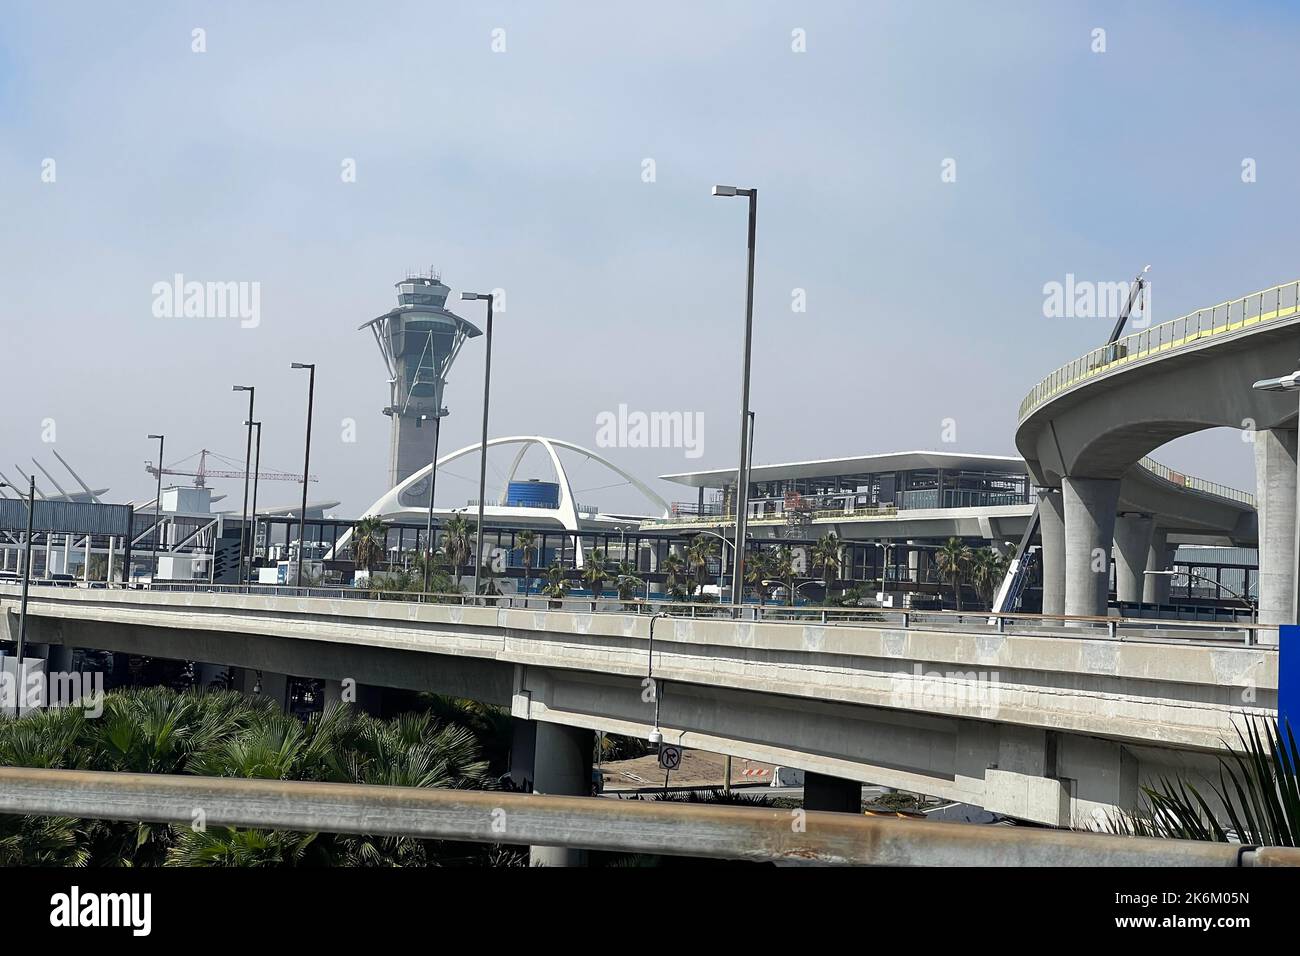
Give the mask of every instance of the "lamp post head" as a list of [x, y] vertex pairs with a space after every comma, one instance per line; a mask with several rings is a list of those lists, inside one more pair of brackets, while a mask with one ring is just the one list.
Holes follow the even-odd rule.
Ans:
[[712, 189], [712, 196], [721, 196], [732, 197], [737, 195], [737, 187], [726, 185], [715, 185]]
[[232, 390], [238, 392], [249, 391], [253, 391], [254, 387], [250, 386], [238, 385], [234, 385]]
[[1300, 371], [1276, 378], [1266, 379], [1255, 382], [1251, 388], [1262, 391], [1293, 391], [1300, 388]]
[[291, 364], [291, 369], [314, 369], [316, 367], [314, 363], [303, 363], [295, 362]]
[[150, 434], [146, 437], [152, 440], [156, 439], [157, 440], [161, 440], [165, 437], [160, 434]]

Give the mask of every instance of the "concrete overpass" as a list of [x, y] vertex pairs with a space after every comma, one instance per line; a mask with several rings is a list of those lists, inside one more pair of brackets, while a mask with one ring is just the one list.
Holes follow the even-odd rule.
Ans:
[[[1159, 513], [1140, 508], [1129, 513], [1121, 499], [1123, 482], [1145, 455], [1174, 438], [1217, 426], [1243, 429], [1243, 437], [1254, 442], [1257, 468], [1258, 534], [1260, 553], [1260, 622], [1272, 624], [1292, 620], [1295, 585], [1294, 535], [1296, 500], [1296, 398], [1252, 390], [1253, 381], [1293, 371], [1300, 344], [1300, 283], [1293, 282], [1186, 315], [1093, 351], [1050, 374], [1022, 402], [1016, 441], [1035, 481], [1043, 487], [1044, 611], [1091, 615], [1105, 612], [1108, 563], [1114, 545], [1120, 565], [1120, 580], [1130, 592], [1140, 585], [1140, 571], [1162, 569]], [[1244, 522], [1238, 532], [1238, 544], [1248, 541], [1250, 530]]]
[[[1132, 807], [1142, 782], [1178, 771], [1208, 772], [1239, 716], [1276, 711], [1277, 651], [1245, 643], [1242, 630], [1113, 628], [1094, 630], [1011, 616], [993, 627], [982, 617], [870, 615], [798, 621], [663, 617], [585, 609], [543, 610], [250, 593], [37, 588], [30, 599], [28, 640], [48, 647], [53, 670], [73, 646], [211, 663], [342, 682], [454, 694], [509, 708], [518, 723], [515, 775], [543, 793], [586, 793], [593, 730], [647, 737], [658, 726], [666, 742], [804, 769], [822, 795], [873, 783], [981, 805], [993, 811], [1053, 825], [1092, 824], [1115, 807]], [[11, 634], [16, 631], [17, 588], [0, 584], [0, 610]]]

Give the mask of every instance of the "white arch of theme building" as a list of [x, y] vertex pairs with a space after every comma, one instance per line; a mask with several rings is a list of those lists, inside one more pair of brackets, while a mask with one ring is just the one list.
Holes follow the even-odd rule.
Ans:
[[[583, 565], [583, 552], [579, 535], [581, 531], [577, 500], [569, 477], [557, 449], [575, 452], [606, 467], [632, 485], [658, 510], [661, 517], [666, 517], [670, 509], [668, 503], [643, 482], [594, 451], [573, 443], [543, 436], [507, 436], [488, 440], [487, 447], [518, 444], [522, 447], [514, 457], [498, 502], [498, 507], [507, 507], [508, 484], [513, 481], [524, 456], [531, 446], [541, 446], [549, 456], [559, 488], [559, 501], [554, 513], [555, 519], [562, 528], [575, 534], [577, 567]], [[400, 518], [427, 515], [427, 509], [417, 509], [402, 505], [400, 498], [406, 491], [428, 477], [432, 466], [424, 466], [396, 485], [367, 509], [361, 517]], [[478, 452], [482, 446], [480, 442], [466, 446], [438, 459], [436, 467], [441, 468], [458, 459]], [[338, 541], [331, 553], [347, 544], [351, 536], [351, 528]], [[530, 517], [537, 517], [539, 509], [524, 509]]]

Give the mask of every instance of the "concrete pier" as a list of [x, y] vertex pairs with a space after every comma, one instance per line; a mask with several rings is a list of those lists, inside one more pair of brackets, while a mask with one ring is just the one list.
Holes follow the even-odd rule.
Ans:
[[1053, 488], [1039, 489], [1040, 532], [1042, 543], [1043, 604], [1042, 610], [1044, 614], [1065, 614], [1066, 578], [1064, 504], [1061, 489]]
[[[521, 721], [532, 728], [516, 726], [515, 746], [512, 752], [512, 779], [516, 774], [516, 766], [532, 757], [531, 788], [533, 792], [553, 795], [590, 796], [592, 791], [592, 761], [594, 749], [594, 733], [589, 730], [548, 723]], [[587, 851], [573, 848], [534, 846], [530, 848], [530, 866], [581, 866], [587, 863]], [[517, 766], [520, 778], [527, 778], [527, 766]], [[531, 735], [532, 755], [528, 751], [528, 739]]]
[[1116, 585], [1117, 599], [1122, 602], [1140, 602], [1143, 596], [1145, 579], [1154, 528], [1154, 519], [1148, 515], [1122, 514], [1117, 517], [1114, 530], [1114, 553], [1116, 565]]
[[852, 813], [856, 814], [861, 813], [862, 803], [862, 784], [857, 781], [835, 777], [813, 772], [804, 772], [804, 796], [803, 805], [805, 810], [811, 810]]
[[1255, 446], [1259, 543], [1259, 623], [1272, 625], [1295, 622], [1296, 574], [1295, 529], [1297, 498], [1297, 431], [1293, 429], [1266, 429], [1255, 434]]
[[1066, 551], [1066, 615], [1105, 615], [1107, 611], [1111, 554], [1120, 483], [1118, 479], [1101, 479], [1068, 477], [1063, 480]]

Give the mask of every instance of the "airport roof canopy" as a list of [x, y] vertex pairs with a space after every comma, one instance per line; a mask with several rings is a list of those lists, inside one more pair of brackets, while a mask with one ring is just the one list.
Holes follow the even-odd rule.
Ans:
[[[863, 456], [752, 466], [750, 477], [751, 482], [759, 482], [803, 478], [815, 478], [927, 469], [975, 470], [1025, 474], [1026, 468], [1023, 459], [1018, 456], [991, 455], [926, 451], [909, 451], [884, 453]], [[660, 479], [692, 487], [722, 488], [735, 483], [736, 472], [734, 468], [661, 475]]]

